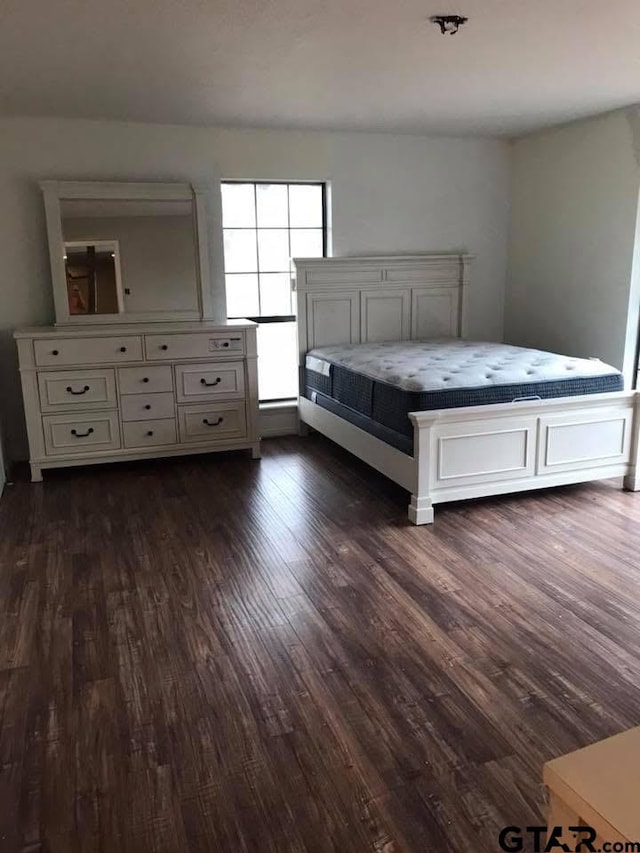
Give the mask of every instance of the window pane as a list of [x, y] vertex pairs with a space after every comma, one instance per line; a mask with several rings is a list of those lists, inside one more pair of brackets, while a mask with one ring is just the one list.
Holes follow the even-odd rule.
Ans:
[[288, 201], [287, 184], [258, 184], [256, 188], [257, 202], [257, 227], [288, 227]]
[[289, 268], [289, 256], [290, 258], [288, 230], [284, 229], [258, 231], [259, 257], [259, 267], [261, 272], [286, 272]]
[[221, 184], [222, 194], [223, 227], [255, 227], [255, 207], [254, 184]]
[[257, 330], [259, 396], [261, 400], [294, 398], [298, 396], [296, 323], [261, 323]]
[[260, 288], [261, 310], [262, 315], [289, 315], [293, 313], [291, 303], [291, 276], [288, 274], [260, 274]]
[[318, 229], [300, 230], [292, 229], [290, 233], [291, 235], [291, 255], [293, 258], [300, 257], [321, 257], [323, 253], [323, 236], [322, 229]]
[[322, 189], [320, 185], [290, 185], [289, 189], [290, 219], [290, 227], [315, 227], [322, 228], [323, 222]]
[[256, 236], [255, 230], [244, 230], [224, 229], [224, 249], [225, 271], [228, 273], [251, 272], [257, 271]]
[[258, 274], [249, 275], [234, 274], [226, 276], [227, 313], [227, 317], [243, 318], [257, 316], [260, 312], [258, 293]]

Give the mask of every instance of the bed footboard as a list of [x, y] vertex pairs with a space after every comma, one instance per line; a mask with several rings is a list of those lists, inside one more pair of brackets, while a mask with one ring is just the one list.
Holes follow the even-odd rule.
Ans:
[[417, 468], [417, 487], [411, 498], [409, 517], [416, 525], [433, 522], [433, 505], [438, 503], [621, 476], [627, 489], [640, 489], [640, 467], [638, 463], [638, 395], [634, 392], [615, 392], [606, 394], [412, 413], [410, 417], [414, 426], [414, 455]]

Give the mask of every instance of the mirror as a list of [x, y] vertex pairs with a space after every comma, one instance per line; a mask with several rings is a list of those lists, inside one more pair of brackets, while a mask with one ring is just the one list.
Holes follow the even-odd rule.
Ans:
[[108, 184], [73, 182], [43, 182], [57, 324], [154, 321], [159, 320], [191, 320], [209, 317], [211, 306], [206, 227], [199, 228], [205, 206], [192, 187], [185, 184]]

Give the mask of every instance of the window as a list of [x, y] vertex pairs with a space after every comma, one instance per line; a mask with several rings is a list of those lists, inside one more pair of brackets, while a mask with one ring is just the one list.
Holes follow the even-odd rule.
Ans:
[[321, 183], [296, 183], [222, 182], [222, 203], [227, 313], [229, 318], [248, 318], [257, 321], [259, 394], [261, 402], [296, 398], [298, 391], [296, 327], [291, 289], [292, 257], [323, 257], [326, 253], [325, 185]]

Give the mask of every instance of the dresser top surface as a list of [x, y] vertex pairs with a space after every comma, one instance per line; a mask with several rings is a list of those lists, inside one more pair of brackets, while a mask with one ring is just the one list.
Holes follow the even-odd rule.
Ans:
[[254, 328], [257, 324], [249, 320], [243, 319], [220, 321], [167, 322], [157, 323], [130, 323], [103, 325], [96, 324], [86, 325], [45, 326], [23, 327], [14, 330], [15, 339], [28, 338], [53, 338], [57, 337], [68, 338], [72, 337], [85, 338], [108, 337], [147, 334], [184, 333], [212, 333], [219, 332], [223, 333], [235, 330]]

